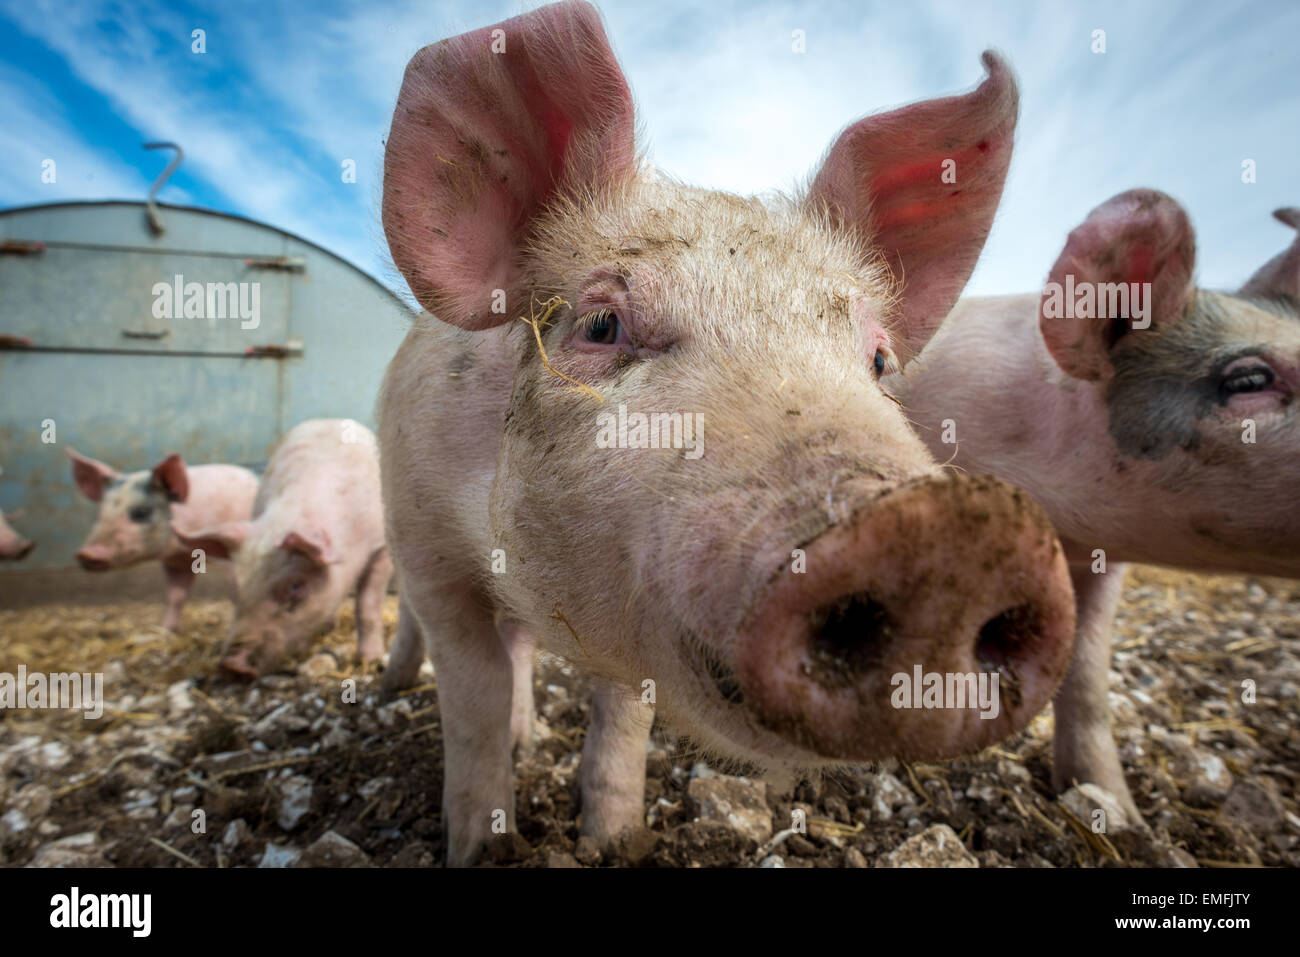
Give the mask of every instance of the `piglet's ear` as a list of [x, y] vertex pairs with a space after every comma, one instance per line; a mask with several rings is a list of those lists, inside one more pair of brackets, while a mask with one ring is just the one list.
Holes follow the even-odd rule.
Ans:
[[515, 292], [521, 276], [519, 252], [533, 218], [564, 189], [596, 188], [635, 170], [632, 97], [594, 8], [584, 2], [564, 2], [423, 48], [408, 64], [386, 147], [383, 204], [384, 227], [392, 256], [419, 302], [441, 319], [468, 329], [481, 329], [504, 322], [509, 316], [491, 310], [494, 289]]
[[1297, 231], [1296, 237], [1288, 248], [1273, 258], [1252, 276], [1240, 291], [1242, 295], [1275, 297], [1286, 296], [1300, 304], [1300, 208], [1283, 208], [1275, 211], [1273, 215], [1279, 221]]
[[[1064, 372], [1077, 379], [1092, 380], [1104, 379], [1114, 373], [1109, 351], [1127, 331], [1122, 324], [1133, 316], [1112, 315], [1101, 304], [1108, 301], [1110, 284], [1151, 284], [1145, 310], [1153, 327], [1178, 320], [1194, 293], [1195, 235], [1186, 213], [1174, 199], [1156, 190], [1136, 189], [1119, 194], [1094, 209], [1069, 236], [1062, 253], [1054, 265], [1039, 305], [1040, 329], [1049, 352]], [[1072, 290], [1093, 295], [1095, 306], [1087, 309], [1064, 308], [1063, 298]]]
[[187, 469], [180, 455], [174, 452], [153, 468], [152, 479], [153, 484], [162, 489], [170, 501], [184, 503], [188, 497], [189, 489]]
[[200, 531], [188, 532], [179, 529], [173, 524], [171, 530], [185, 546], [192, 549], [201, 549], [209, 556], [224, 559], [231, 559], [247, 539], [251, 525], [247, 522], [229, 522]]
[[834, 222], [856, 233], [868, 253], [879, 248], [901, 289], [901, 322], [894, 335], [905, 357], [916, 353], [939, 326], [969, 278], [989, 232], [1010, 161], [1018, 110], [1018, 90], [1009, 69], [999, 56], [988, 50], [982, 58], [989, 77], [969, 94], [926, 101], [862, 119], [840, 134], [810, 188], [809, 204], [825, 206]]
[[66, 451], [70, 459], [73, 479], [80, 491], [90, 500], [96, 502], [101, 500], [104, 489], [119, 477], [120, 473], [103, 462], [81, 455], [69, 447]]
[[280, 543], [280, 548], [285, 550], [299, 553], [309, 558], [316, 564], [322, 567], [338, 560], [324, 531], [307, 534], [296, 532], [289, 532]]

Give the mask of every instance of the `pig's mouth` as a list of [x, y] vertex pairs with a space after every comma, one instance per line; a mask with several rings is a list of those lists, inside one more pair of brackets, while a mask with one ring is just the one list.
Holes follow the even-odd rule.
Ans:
[[686, 630], [679, 637], [679, 647], [693, 674], [706, 677], [726, 705], [744, 706], [744, 695], [738, 677], [732, 668], [726, 664], [716, 652], [702, 641], [693, 631]]
[[77, 559], [80, 565], [84, 570], [94, 572], [101, 572], [110, 570], [111, 564], [108, 560], [101, 558], [78, 555]]

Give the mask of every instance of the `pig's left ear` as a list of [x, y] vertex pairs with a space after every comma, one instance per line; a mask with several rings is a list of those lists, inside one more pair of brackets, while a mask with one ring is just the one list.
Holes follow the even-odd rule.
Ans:
[[1288, 249], [1274, 257], [1252, 276], [1239, 292], [1243, 295], [1274, 297], [1286, 296], [1300, 303], [1300, 208], [1283, 208], [1275, 211], [1273, 215], [1277, 220], [1297, 230], [1297, 236]]
[[153, 468], [152, 481], [154, 485], [163, 491], [171, 502], [184, 503], [188, 497], [189, 487], [186, 467], [180, 455], [174, 452]]
[[844, 131], [833, 145], [810, 188], [808, 200], [813, 207], [824, 206], [833, 222], [854, 232], [868, 252], [880, 248], [900, 288], [901, 326], [895, 328], [895, 340], [905, 354], [915, 355], [938, 328], [968, 280], [988, 235], [1008, 171], [1018, 111], [1018, 90], [1006, 63], [990, 50], [981, 57], [989, 76], [969, 94], [926, 101], [860, 120]]
[[323, 567], [338, 560], [327, 536], [322, 532], [303, 534], [295, 531], [287, 534], [280, 543], [280, 548], [289, 551], [300, 553], [312, 560], [316, 564]]
[[[1150, 283], [1150, 297], [1145, 296], [1147, 316], [1153, 326], [1164, 325], [1180, 317], [1194, 293], [1195, 233], [1181, 204], [1165, 194], [1151, 189], [1136, 189], [1121, 193], [1092, 210], [1085, 221], [1073, 231], [1052, 270], [1039, 304], [1039, 326], [1047, 348], [1060, 368], [1072, 377], [1085, 380], [1107, 379], [1114, 371], [1109, 352], [1127, 332], [1131, 316], [1110, 316], [1102, 307], [1102, 285], [1118, 283]], [[1095, 305], [1092, 316], [1078, 317], [1074, 308], [1065, 309], [1064, 297], [1071, 289], [1084, 290], [1090, 283]]]

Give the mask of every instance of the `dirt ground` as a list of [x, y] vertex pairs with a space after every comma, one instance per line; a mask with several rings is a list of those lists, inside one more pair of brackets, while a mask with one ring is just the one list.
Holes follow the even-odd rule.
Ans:
[[[489, 862], [508, 866], [1127, 866], [1299, 866], [1300, 848], [1300, 583], [1265, 579], [1194, 576], [1139, 567], [1131, 572], [1118, 623], [1110, 697], [1127, 778], [1148, 828], [1089, 828], [1089, 800], [1059, 799], [1050, 787], [1051, 711], [1019, 735], [974, 757], [929, 766], [895, 763], [784, 786], [720, 774], [699, 762], [689, 743], [656, 726], [648, 759], [645, 831], [630, 834], [606, 855], [578, 837], [577, 764], [589, 711], [588, 684], [563, 661], [544, 657], [536, 671], [539, 745], [516, 765], [518, 833], [499, 837], [489, 850]], [[97, 722], [70, 711], [0, 710], [0, 864], [17, 865], [218, 866], [357, 865], [432, 866], [442, 860], [440, 798], [442, 760], [435, 678], [388, 704], [379, 700], [377, 673], [354, 674], [351, 607], [295, 670], [244, 684], [213, 677], [231, 605], [213, 599], [188, 606], [180, 635], [159, 630], [160, 604], [145, 602], [76, 607], [50, 605], [0, 612], [0, 671], [103, 671], [108, 707]], [[396, 623], [396, 600], [390, 597], [384, 620], [390, 641]], [[348, 679], [355, 679], [355, 704], [344, 701]]]

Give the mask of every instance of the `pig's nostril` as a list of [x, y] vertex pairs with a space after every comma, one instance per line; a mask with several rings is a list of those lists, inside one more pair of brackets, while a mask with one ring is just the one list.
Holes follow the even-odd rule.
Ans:
[[1011, 694], [1013, 702], [1018, 691], [1019, 677], [1016, 667], [1031, 655], [1034, 645], [1043, 629], [1043, 620], [1031, 605], [1023, 604], [1008, 609], [990, 619], [979, 631], [975, 648], [976, 661], [982, 669], [1000, 673], [1005, 693]]
[[884, 606], [865, 593], [844, 596], [816, 610], [810, 623], [812, 653], [819, 663], [843, 677], [859, 674], [879, 662], [895, 624]]

